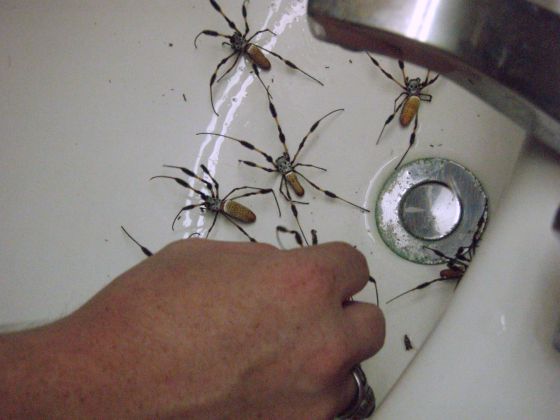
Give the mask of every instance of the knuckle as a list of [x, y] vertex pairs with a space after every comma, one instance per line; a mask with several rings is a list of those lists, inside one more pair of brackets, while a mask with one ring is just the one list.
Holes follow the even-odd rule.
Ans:
[[307, 292], [323, 294], [322, 293], [333, 289], [334, 281], [334, 271], [328, 261], [310, 258], [302, 261], [299, 267], [300, 275], [299, 275], [301, 284], [305, 288]]
[[345, 242], [334, 242], [330, 244], [334, 253], [342, 258], [341, 259], [344, 263], [358, 267], [361, 270], [367, 271], [368, 267], [367, 260], [363, 253], [362, 253], [356, 248], [350, 244]]

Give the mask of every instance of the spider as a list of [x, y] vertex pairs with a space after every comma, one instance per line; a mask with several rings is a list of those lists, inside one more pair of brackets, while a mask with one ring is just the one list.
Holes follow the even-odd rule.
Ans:
[[147, 248], [142, 245], [128, 233], [126, 229], [122, 226], [121, 227], [121, 228], [128, 237], [136, 244], [147, 257], [151, 257], [153, 254], [154, 253]]
[[[282, 246], [279, 236], [279, 233], [288, 233], [293, 235], [296, 242], [300, 247], [304, 247], [304, 245], [300, 233], [294, 230], [290, 230], [283, 226], [276, 226], [276, 233], [278, 241]], [[376, 303], [379, 307], [379, 298], [378, 294], [377, 283], [375, 279], [369, 274], [368, 281], [374, 284], [376, 296]], [[317, 231], [314, 229], [311, 230], [312, 242], [312, 246], [318, 245], [318, 240]]]
[[[209, 191], [209, 195], [192, 187], [189, 183], [180, 178], [163, 175], [154, 176], [150, 180], [158, 178], [165, 178], [173, 180], [183, 187], [192, 191], [202, 199], [202, 202], [185, 206], [180, 210], [174, 219], [172, 225], [172, 230], [174, 230], [174, 225], [179, 218], [182, 212], [190, 210], [199, 207], [204, 211], [208, 210], [214, 213], [214, 217], [211, 225], [205, 237], [208, 237], [216, 222], [218, 215], [222, 215], [247, 237], [252, 242], [256, 242], [236, 221], [247, 223], [253, 223], [256, 219], [256, 215], [248, 208], [234, 200], [255, 195], [266, 194], [272, 194], [276, 202], [279, 214], [281, 215], [279, 204], [276, 195], [272, 189], [265, 189], [245, 186], [232, 189], [224, 198], [220, 198], [219, 193], [219, 184], [209, 171], [204, 164], [200, 165], [202, 171], [211, 179], [212, 183], [197, 175], [192, 171], [184, 167], [169, 165], [164, 165], [164, 167], [178, 169], [185, 174], [194, 178], [202, 182]], [[231, 197], [233, 193], [242, 190], [255, 190], [237, 196]]]
[[[394, 101], [394, 108], [393, 112], [386, 120], [377, 140], [376, 144], [378, 144], [386, 127], [393, 119], [400, 109], [401, 111], [399, 120], [402, 127], [408, 127], [414, 118], [414, 125], [412, 133], [409, 140], [409, 146], [397, 164], [395, 170], [399, 167], [411, 148], [415, 143], [418, 124], [418, 113], [421, 101], [431, 102], [433, 96], [422, 92], [427, 87], [434, 83], [439, 78], [439, 74], [430, 80], [430, 73], [429, 69], [423, 82], [420, 78], [409, 79], [406, 74], [403, 61], [399, 59], [398, 63], [402, 73], [403, 79], [403, 84], [396, 80], [392, 75], [382, 68], [378, 61], [368, 53], [368, 56], [374, 65], [378, 67], [385, 76], [394, 82], [403, 90], [400, 94]], [[400, 103], [397, 102], [404, 96]]]
[[[259, 73], [258, 69], [269, 70], [271, 67], [271, 63], [265, 56], [262, 51], [266, 52], [277, 58], [289, 67], [302, 73], [323, 86], [323, 83], [298, 67], [294, 63], [271, 51], [263, 47], [252, 42], [255, 37], [266, 32], [277, 35], [269, 29], [259, 30], [249, 37], [249, 27], [247, 19], [247, 9], [246, 4], [249, 0], [244, 0], [242, 4], [242, 15], [244, 20], [245, 28], [244, 32], [240, 31], [232, 20], [225, 15], [218, 3], [214, 0], [209, 0], [212, 6], [226, 21], [231, 29], [235, 32], [231, 35], [222, 34], [213, 30], [202, 30], [195, 38], [194, 45], [197, 49], [197, 40], [201, 35], [205, 35], [213, 37], [221, 37], [226, 39], [230, 42], [223, 42], [222, 45], [228, 45], [233, 51], [232, 53], [220, 61], [210, 79], [210, 97], [212, 109], [216, 115], [219, 115], [216, 110], [214, 105], [212, 88], [215, 82], [219, 82], [230, 72], [231, 72], [242, 56], [246, 57], [254, 64], [253, 69], [260, 82], [264, 85]], [[217, 79], [219, 69], [233, 57], [235, 57], [233, 64]]]
[[268, 94], [269, 109], [277, 127], [280, 141], [284, 150], [281, 156], [275, 159], [270, 155], [259, 149], [247, 141], [218, 133], [203, 132], [196, 135], [212, 135], [222, 137], [237, 142], [247, 149], [255, 151], [264, 157], [271, 167], [262, 166], [250, 161], [243, 160], [239, 160], [239, 162], [251, 167], [255, 167], [270, 173], [278, 173], [281, 177], [281, 181], [279, 189], [280, 194], [290, 203], [292, 213], [294, 216], [305, 241], [308, 244], [307, 240], [299, 222], [297, 209], [294, 203], [303, 204], [309, 203], [293, 200], [290, 191], [290, 187], [298, 197], [303, 196], [305, 191], [298, 178], [301, 177], [317, 190], [322, 192], [327, 196], [331, 198], [340, 200], [357, 208], [368, 213], [369, 210], [342, 198], [330, 191], [323, 189], [311, 181], [296, 168], [301, 167], [309, 167], [325, 171], [326, 169], [314, 165], [301, 163], [296, 163], [299, 154], [305, 145], [308, 138], [325, 118], [337, 112], [343, 111], [343, 109], [337, 109], [328, 113], [315, 122], [311, 127], [307, 134], [303, 137], [293, 158], [291, 158], [286, 142], [286, 137], [279, 123], [276, 109], [272, 101], [272, 96]]
[[457, 280], [455, 287], [457, 287], [466, 272], [479, 244], [487, 219], [487, 203], [483, 212], [478, 222], [476, 230], [471, 242], [468, 246], [459, 247], [454, 257], [447, 256], [440, 251], [432, 248], [426, 247], [440, 257], [447, 261], [446, 268], [440, 271], [438, 278], [423, 283], [398, 295], [386, 302], [387, 304], [408, 293], [425, 288], [436, 282], [452, 280]]

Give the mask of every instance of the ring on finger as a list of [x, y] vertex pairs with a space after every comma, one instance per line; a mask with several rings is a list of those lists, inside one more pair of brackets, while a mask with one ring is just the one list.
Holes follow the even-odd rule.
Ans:
[[338, 419], [343, 420], [347, 420], [351, 419], [356, 420], [369, 418], [373, 413], [376, 406], [375, 396], [373, 390], [368, 384], [366, 375], [359, 364], [352, 369], [352, 374], [357, 386], [357, 391], [355, 396], [348, 408], [342, 413], [337, 416]]

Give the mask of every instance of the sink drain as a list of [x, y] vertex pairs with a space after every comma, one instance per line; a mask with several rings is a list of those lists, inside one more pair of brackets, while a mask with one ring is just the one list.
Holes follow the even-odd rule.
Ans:
[[436, 158], [430, 158], [411, 162], [392, 175], [385, 184], [379, 196], [376, 207], [376, 221], [381, 236], [386, 244], [398, 255], [410, 261], [425, 264], [438, 264], [446, 261], [431, 250], [434, 249], [450, 257], [454, 256], [460, 247], [469, 246], [479, 226], [480, 219], [486, 217], [487, 205], [487, 197], [480, 183], [470, 171], [453, 161]]

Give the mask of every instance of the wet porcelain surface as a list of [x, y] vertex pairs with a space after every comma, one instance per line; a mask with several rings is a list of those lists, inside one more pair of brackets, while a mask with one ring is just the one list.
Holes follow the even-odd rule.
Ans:
[[[264, 90], [242, 61], [213, 91], [219, 118], [212, 113], [207, 82], [219, 61], [229, 53], [217, 38], [201, 37], [195, 50], [193, 40], [202, 29], [228, 30], [225, 22], [206, 1], [114, 2], [107, 0], [76, 2], [61, 0], [45, 3], [23, 0], [0, 2], [0, 127], [0, 167], [4, 178], [0, 188], [0, 324], [16, 324], [56, 318], [75, 309], [116, 276], [140, 260], [143, 254], [119, 231], [122, 224], [141, 242], [152, 250], [197, 231], [205, 233], [212, 219], [195, 209], [183, 217], [175, 232], [170, 231], [173, 217], [192, 197], [175, 183], [148, 179], [155, 175], [175, 173], [162, 164], [186, 166], [192, 169], [205, 162], [225, 191], [241, 185], [277, 188], [280, 180], [271, 174], [237, 164], [240, 158], [264, 164], [258, 155], [230, 141], [195, 134], [202, 131], [217, 132], [249, 141], [276, 157], [282, 152], [274, 122], [269, 113]], [[325, 83], [323, 87], [272, 58], [272, 70], [262, 75], [269, 86], [292, 154], [314, 121], [337, 107], [345, 110], [326, 119], [312, 135], [301, 155], [301, 161], [327, 168], [326, 174], [308, 167], [303, 170], [315, 183], [373, 211], [365, 214], [348, 205], [330, 199], [306, 186], [306, 198], [311, 204], [300, 208], [303, 230], [317, 229], [320, 242], [343, 240], [357, 246], [368, 258], [371, 274], [377, 279], [388, 332], [386, 345], [379, 355], [363, 364], [380, 402], [418, 350], [405, 351], [403, 338], [406, 333], [419, 350], [453, 296], [453, 284], [441, 284], [404, 297], [388, 305], [382, 303], [399, 293], [437, 276], [441, 266], [431, 267], [407, 262], [392, 253], [378, 236], [373, 212], [378, 193], [407, 146], [411, 128], [403, 129], [396, 122], [386, 129], [379, 146], [374, 144], [400, 90], [380, 73], [364, 54], [346, 51], [312, 39], [307, 26], [304, 0], [249, 3], [249, 22], [253, 31], [268, 27], [278, 35], [263, 34], [257, 42], [287, 58]], [[517, 126], [463, 90], [442, 78], [428, 89], [434, 100], [421, 105], [418, 139], [406, 160], [438, 156], [456, 161], [477, 175], [490, 199], [490, 223], [514, 167], [525, 134]], [[295, 229], [287, 204], [279, 197], [283, 215], [281, 221], [270, 198], [256, 198], [245, 201], [258, 216], [257, 224], [246, 229], [259, 240], [277, 245], [275, 227], [280, 224]], [[238, 230], [219, 220], [210, 238], [244, 241]], [[223, 10], [241, 26], [241, 1], [223, 1]], [[398, 76], [397, 63], [380, 57], [381, 65]], [[373, 289], [368, 287], [357, 298], [374, 303]], [[425, 70], [409, 66], [411, 77], [424, 77]]]

